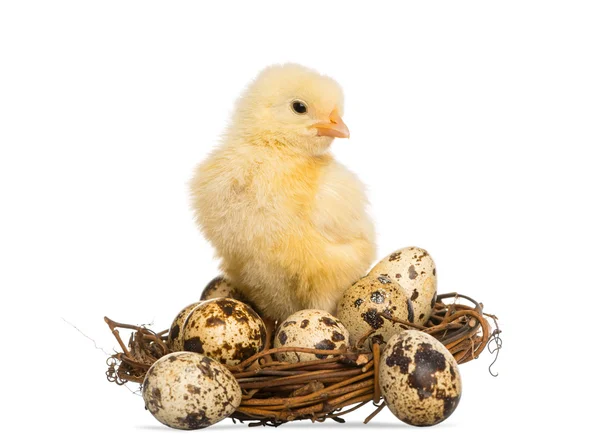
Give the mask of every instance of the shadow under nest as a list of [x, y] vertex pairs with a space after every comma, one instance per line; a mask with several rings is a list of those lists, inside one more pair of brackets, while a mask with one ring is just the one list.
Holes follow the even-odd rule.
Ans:
[[[377, 408], [364, 421], [368, 422], [386, 406], [382, 401], [379, 386], [379, 362], [381, 347], [377, 340], [373, 340], [371, 350], [367, 352], [352, 350], [323, 350], [294, 347], [283, 347], [264, 350], [234, 366], [227, 366], [241, 387], [243, 396], [241, 404], [230, 417], [234, 421], [249, 422], [249, 426], [278, 426], [289, 421], [308, 420], [322, 422], [328, 419], [338, 422], [344, 422], [342, 416], [372, 402]], [[487, 346], [491, 353], [497, 353], [501, 347], [500, 331], [496, 316], [483, 312], [483, 305], [469, 297], [455, 293], [438, 295], [431, 317], [425, 326], [421, 326], [391, 318], [400, 328], [420, 330], [433, 336], [449, 350], [459, 365], [477, 358]], [[123, 351], [115, 353], [107, 361], [108, 369], [106, 373], [108, 381], [121, 385], [129, 382], [142, 383], [148, 370], [156, 360], [171, 352], [167, 344], [168, 329], [157, 333], [145, 327], [120, 323], [105, 317], [105, 321], [113, 333]], [[286, 363], [273, 360], [269, 356], [284, 351], [310, 353], [328, 358], [295, 363]], [[123, 342], [118, 329], [132, 330], [127, 345]], [[370, 336], [372, 332], [359, 341], [359, 345]], [[493, 321], [495, 328], [491, 326], [489, 320]]]

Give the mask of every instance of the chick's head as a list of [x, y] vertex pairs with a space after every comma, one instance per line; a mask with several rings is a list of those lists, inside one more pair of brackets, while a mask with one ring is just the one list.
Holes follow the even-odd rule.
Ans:
[[332, 79], [306, 67], [294, 64], [271, 66], [263, 70], [247, 88], [238, 101], [233, 117], [230, 133], [249, 141], [265, 145], [302, 152], [312, 155], [318, 155], [324, 153], [336, 137], [345, 138], [349, 137], [349, 131], [342, 119], [343, 111], [343, 94], [339, 85]]

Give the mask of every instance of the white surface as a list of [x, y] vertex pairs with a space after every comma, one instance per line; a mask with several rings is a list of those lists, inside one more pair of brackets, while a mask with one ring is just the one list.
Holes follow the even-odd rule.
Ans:
[[[381, 439], [461, 442], [485, 435], [487, 442], [505, 442], [516, 437], [577, 439], [588, 434], [598, 393], [595, 336], [590, 336], [598, 290], [598, 162], [600, 109], [599, 10], [596, 2], [356, 2], [251, 2], [216, 6], [217, 2], [21, 2], [2, 2], [0, 9], [0, 225], [0, 288], [4, 337], [1, 372], [4, 435], [17, 428], [23, 437], [57, 437], [63, 442], [144, 442], [219, 440], [307, 442], [332, 440], [355, 442]], [[176, 432], [160, 425], [143, 407], [142, 399], [104, 379], [105, 355], [64, 320], [71, 322], [108, 352], [117, 345], [101, 318], [106, 315], [123, 322], [153, 323], [156, 329], [166, 328], [180, 308], [197, 299], [204, 285], [216, 274], [216, 261], [191, 220], [186, 183], [193, 169], [217, 140], [236, 96], [258, 70], [270, 63], [287, 61], [304, 63], [336, 78], [345, 89], [350, 141], [335, 141], [332, 151], [368, 185], [378, 235], [379, 257], [408, 244], [427, 248], [436, 260], [441, 291], [459, 291], [484, 301], [486, 310], [500, 317], [504, 347], [495, 368], [500, 377], [489, 376], [490, 354], [461, 367], [464, 395], [453, 417], [429, 430], [402, 425], [386, 410], [365, 427], [361, 422], [372, 410], [366, 406], [349, 417], [349, 424], [289, 424], [276, 429], [235, 426], [228, 420], [204, 431]]]

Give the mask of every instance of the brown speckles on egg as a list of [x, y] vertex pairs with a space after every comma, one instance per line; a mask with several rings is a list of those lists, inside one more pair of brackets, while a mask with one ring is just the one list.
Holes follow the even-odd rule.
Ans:
[[214, 303], [221, 309], [223, 315], [227, 317], [233, 315], [235, 311], [236, 307], [236, 303], [235, 301], [231, 299], [227, 299], [223, 298], [224, 299], [216, 299]]
[[241, 362], [244, 361], [252, 356], [258, 352], [253, 346], [241, 344], [242, 343], [236, 343], [234, 347], [235, 347], [235, 351], [233, 355], [233, 360]]
[[406, 301], [407, 307], [408, 317], [407, 315], [407, 320], [412, 323], [414, 322], [414, 312], [413, 305], [411, 301], [412, 300], [407, 299]]
[[[321, 350], [334, 350], [336, 347], [335, 343], [328, 339], [325, 339], [315, 344], [314, 348]], [[328, 357], [328, 355], [324, 354], [316, 354], [315, 356], [319, 359], [324, 359]]]
[[444, 396], [446, 397], [437, 398], [443, 400], [444, 404], [443, 419], [446, 419], [453, 413], [457, 406], [460, 399], [460, 396]]
[[171, 325], [168, 337], [168, 346], [171, 351], [183, 351], [183, 339], [181, 334], [183, 327], [189, 316], [196, 308], [203, 304], [203, 302], [197, 302], [187, 306], [177, 314]]
[[170, 331], [169, 336], [169, 340], [172, 341], [178, 338], [180, 331], [180, 325], [175, 325]]
[[153, 414], [157, 413], [161, 409], [163, 408], [161, 400], [161, 390], [157, 387], [151, 388], [153, 389], [146, 390], [147, 395], [146, 396], [146, 408]]
[[248, 303], [247, 299], [242, 292], [235, 288], [229, 280], [223, 276], [218, 276], [209, 282], [202, 292], [200, 299], [202, 301], [218, 298], [230, 298], [242, 301], [243, 302]]
[[[376, 292], [371, 293], [371, 298], [370, 296], [371, 301], [377, 304], [380, 304], [384, 302], [385, 298], [385, 294], [383, 294], [380, 290], [374, 291]], [[386, 283], [391, 283], [391, 281], [390, 281]]]
[[[232, 299], [213, 299], [204, 303], [190, 313], [181, 333], [185, 344], [185, 350], [198, 352], [214, 358], [228, 365], [236, 365], [250, 356], [261, 351], [264, 346], [266, 338], [266, 329], [263, 322], [253, 309], [242, 302]], [[223, 344], [227, 344], [226, 348]]]
[[330, 317], [322, 317], [318, 320], [327, 326], [337, 326], [337, 321], [336, 321]]
[[368, 309], [367, 311], [361, 314], [362, 319], [373, 329], [378, 329], [383, 326], [384, 320], [380, 312], [376, 309]]
[[432, 395], [434, 391], [434, 386], [437, 382], [436, 373], [446, 369], [446, 360], [443, 354], [433, 349], [431, 343], [422, 343], [417, 345], [417, 350], [414, 356], [415, 362], [415, 370], [409, 375], [408, 380], [409, 386], [417, 390], [418, 395], [421, 400]]
[[[360, 340], [370, 335], [368, 339], [362, 343], [361, 349], [365, 350], [370, 347], [370, 342], [375, 335], [381, 335], [384, 341], [396, 332], [397, 327], [391, 319], [396, 319], [408, 321], [409, 313], [406, 294], [396, 282], [390, 279], [384, 283], [379, 278], [381, 274], [365, 276], [344, 293], [338, 305], [338, 317], [348, 330], [350, 334], [350, 341], [354, 346]], [[359, 304], [355, 303], [360, 300]]]
[[208, 327], [212, 327], [218, 325], [225, 325], [225, 321], [221, 318], [214, 316], [211, 317], [206, 319], [206, 326]]
[[193, 430], [205, 428], [211, 425], [210, 420], [206, 416], [205, 411], [195, 412], [189, 413], [184, 417], [177, 418], [177, 420], [182, 429], [186, 429]]
[[342, 333], [335, 331], [332, 334], [332, 338], [331, 336], [332, 341], [337, 342], [343, 341], [347, 338]]
[[189, 394], [201, 394], [201, 389], [199, 386], [190, 384], [187, 384], [185, 387]]
[[222, 276], [218, 276], [210, 281], [204, 289], [201, 295], [201, 300], [207, 300], [219, 287], [221, 285], [226, 282], [225, 278]]
[[[415, 315], [416, 323], [423, 326], [428, 320], [431, 314], [432, 310], [430, 303], [432, 296], [437, 289], [437, 281], [435, 265], [432, 257], [426, 250], [416, 247], [408, 247], [396, 251], [376, 264], [369, 273], [370, 276], [378, 276], [382, 274], [387, 274], [393, 276], [393, 280], [400, 285], [411, 298]], [[388, 260], [392, 257], [396, 259], [392, 261]]]
[[177, 352], [165, 356], [156, 361], [147, 373], [142, 385], [142, 395], [147, 408], [157, 420], [168, 426], [181, 429], [195, 429], [207, 427], [223, 419], [233, 413], [240, 403], [242, 395], [239, 385], [231, 373], [224, 367], [215, 361], [198, 354], [189, 352]]
[[411, 265], [408, 270], [409, 272], [409, 279], [414, 280], [418, 275], [418, 274], [415, 269], [415, 266], [413, 265]]
[[419, 297], [419, 293], [417, 289], [413, 289], [413, 292], [410, 299], [412, 300], [410, 301], [414, 301]]
[[452, 379], [454, 380], [456, 376], [453, 366], [450, 366], [449, 368], [451, 376]]
[[380, 275], [377, 278], [380, 282], [384, 284], [388, 284], [392, 282], [387, 275], [382, 275], [384, 274]]
[[392, 347], [390, 352], [385, 360], [385, 364], [390, 367], [393, 366], [398, 366], [401, 373], [406, 374], [408, 373], [408, 367], [412, 360], [409, 356], [406, 356], [403, 341], [401, 340], [395, 343]]
[[287, 340], [287, 335], [285, 331], [283, 330], [279, 332], [278, 337], [279, 341], [281, 345], [285, 345]]
[[393, 262], [399, 260], [402, 254], [401, 250], [392, 254], [388, 257], [388, 261], [391, 262]]
[[256, 335], [252, 337], [252, 339], [257, 340], [259, 340], [262, 345], [261, 350], [266, 346], [266, 339], [267, 333], [265, 324], [264, 323], [260, 323], [259, 328], [259, 334], [257, 337]]
[[[282, 323], [275, 335], [274, 347], [298, 347], [325, 350], [345, 349], [349, 347], [348, 332], [339, 320], [324, 310], [306, 309], [293, 314]], [[326, 359], [332, 355], [314, 354], [302, 352], [284, 352], [276, 354], [276, 358], [281, 361], [291, 362], [308, 361], [318, 359]]]
[[202, 342], [199, 337], [192, 337], [184, 341], [184, 350], [186, 351], [198, 353], [203, 353], [204, 351]]
[[462, 387], [457, 364], [451, 354], [439, 341], [427, 334], [416, 330], [408, 330], [391, 337], [381, 357], [380, 368], [380, 383], [385, 401], [393, 414], [406, 423], [420, 426], [433, 425], [446, 419], [455, 409], [460, 399]]

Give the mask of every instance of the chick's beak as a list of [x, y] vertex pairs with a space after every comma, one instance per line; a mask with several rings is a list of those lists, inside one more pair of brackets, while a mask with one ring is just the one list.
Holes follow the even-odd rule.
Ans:
[[317, 136], [325, 136], [343, 138], [349, 138], [349, 129], [343, 121], [339, 114], [337, 109], [334, 109], [331, 113], [329, 117], [329, 121], [319, 122], [311, 126], [314, 128], [317, 128]]

